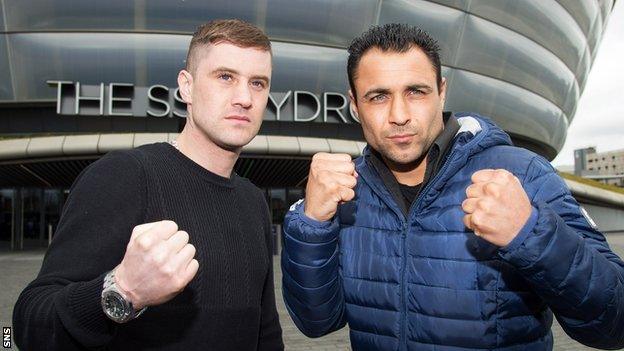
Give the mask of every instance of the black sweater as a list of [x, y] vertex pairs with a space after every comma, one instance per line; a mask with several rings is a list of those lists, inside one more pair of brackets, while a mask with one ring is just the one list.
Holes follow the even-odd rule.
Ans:
[[[17, 346], [24, 350], [55, 349], [59, 350], [86, 349], [138, 350], [143, 349], [200, 350], [283, 350], [280, 326], [275, 304], [272, 265], [270, 226], [268, 208], [262, 192], [247, 180], [234, 174], [228, 179], [209, 172], [165, 142], [143, 146], [132, 150], [109, 153], [82, 172], [73, 185], [56, 233], [38, 276], [21, 294], [14, 309], [13, 322]], [[197, 248], [198, 273], [182, 293], [163, 305], [149, 307], [139, 318], [122, 325], [114, 323], [103, 314], [100, 301], [104, 275], [121, 262], [134, 225], [165, 219], [176, 221], [180, 229], [189, 232], [190, 242]]]

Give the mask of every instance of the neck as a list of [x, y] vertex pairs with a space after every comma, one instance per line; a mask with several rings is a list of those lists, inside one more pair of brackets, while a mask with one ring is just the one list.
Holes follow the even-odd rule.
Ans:
[[386, 164], [395, 177], [398, 183], [406, 185], [411, 186], [417, 185], [423, 182], [425, 174], [427, 162], [426, 154], [412, 163], [403, 165], [404, 164], [397, 164], [384, 158]]
[[233, 150], [227, 150], [217, 145], [206, 137], [200, 130], [194, 126], [187, 119], [187, 124], [177, 139], [177, 145], [180, 152], [207, 170], [218, 175], [226, 178], [230, 178], [232, 171], [240, 153], [241, 149]]

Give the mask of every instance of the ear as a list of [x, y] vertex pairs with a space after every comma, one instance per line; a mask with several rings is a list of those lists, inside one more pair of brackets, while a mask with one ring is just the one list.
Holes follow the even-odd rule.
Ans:
[[350, 105], [350, 110], [353, 116], [354, 117], [359, 121], [359, 114], [357, 106], [356, 98], [355, 98], [351, 89], [348, 90], [348, 94]]
[[192, 104], [192, 95], [193, 77], [189, 72], [185, 70], [181, 70], [178, 75], [177, 79], [179, 90], [180, 95], [184, 102], [188, 104]]
[[445, 102], [445, 98], [447, 87], [447, 81], [445, 77], [442, 77], [441, 81], [439, 95], [440, 93], [440, 101], [441, 99], [440, 107], [442, 111], [444, 108]]

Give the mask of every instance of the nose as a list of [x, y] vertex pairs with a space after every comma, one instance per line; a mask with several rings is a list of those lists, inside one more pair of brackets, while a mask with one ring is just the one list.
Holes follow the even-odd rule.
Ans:
[[232, 97], [232, 105], [238, 106], [245, 109], [249, 109], [252, 105], [252, 97], [251, 88], [246, 81], [241, 81], [236, 87], [234, 93]]
[[401, 126], [409, 123], [411, 118], [410, 117], [407, 109], [406, 102], [401, 98], [396, 98], [392, 100], [392, 102], [389, 117], [388, 119], [389, 123]]

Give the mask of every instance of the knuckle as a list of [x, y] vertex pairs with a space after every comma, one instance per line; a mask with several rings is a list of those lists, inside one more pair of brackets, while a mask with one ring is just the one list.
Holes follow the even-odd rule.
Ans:
[[180, 275], [176, 275], [173, 279], [172, 278], [175, 289], [178, 291], [180, 291], [184, 289], [186, 285], [186, 282], [184, 278]]
[[465, 199], [462, 203], [461, 205], [462, 209], [466, 210], [470, 210], [471, 206], [470, 208], [470, 203], [469, 199]]
[[175, 271], [173, 267], [169, 264], [163, 264], [159, 269], [162, 274], [168, 277], [172, 277], [175, 276]]
[[480, 199], [480, 200], [476, 202], [476, 206], [479, 210], [486, 211], [489, 209], [487, 202], [482, 199]]
[[327, 191], [332, 193], [338, 191], [339, 187], [339, 185], [336, 181], [332, 179], [328, 179], [325, 184]]
[[495, 171], [495, 175], [500, 178], [506, 179], [508, 178], [510, 174], [507, 170], [503, 169], [498, 169]]
[[478, 227], [482, 225], [483, 223], [483, 219], [481, 213], [481, 212], [476, 211], [478, 212], [473, 213], [471, 217], [471, 221], [473, 225]]
[[160, 252], [156, 252], [151, 256], [151, 260], [154, 264], [162, 269], [166, 261], [166, 257], [164, 253], [159, 251]]
[[185, 231], [180, 231], [178, 232], [180, 236], [182, 241], [184, 242], [188, 242], [190, 237], [189, 238], [189, 234]]
[[346, 200], [350, 200], [351, 199], [355, 196], [355, 192], [351, 189], [349, 188], [345, 188], [344, 192], [344, 196]]
[[186, 246], [188, 249], [191, 254], [192, 252], [192, 256], [195, 256], [196, 250], [195, 246], [191, 244], [187, 244]]
[[137, 235], [138, 235], [140, 228], [140, 226], [135, 226], [132, 231], [132, 235], [136, 236]]
[[146, 251], [151, 248], [152, 243], [152, 239], [147, 235], [143, 234], [136, 240], [136, 243], [139, 249]]
[[347, 165], [347, 169], [349, 173], [353, 173], [351, 172], [355, 171], [355, 164], [351, 161], [349, 160]]
[[486, 199], [487, 200], [482, 201], [481, 205], [480, 206], [480, 210], [485, 214], [489, 215], [493, 213], [496, 209], [494, 205], [494, 202]]
[[161, 226], [165, 226], [170, 232], [174, 232], [178, 231], [178, 227], [177, 223], [171, 220], [162, 220], [160, 224]]
[[355, 198], [356, 195], [354, 190], [352, 189], [350, 189], [349, 198], [351, 199]]
[[352, 176], [350, 178], [350, 187], [353, 188], [357, 185], [357, 178]]

